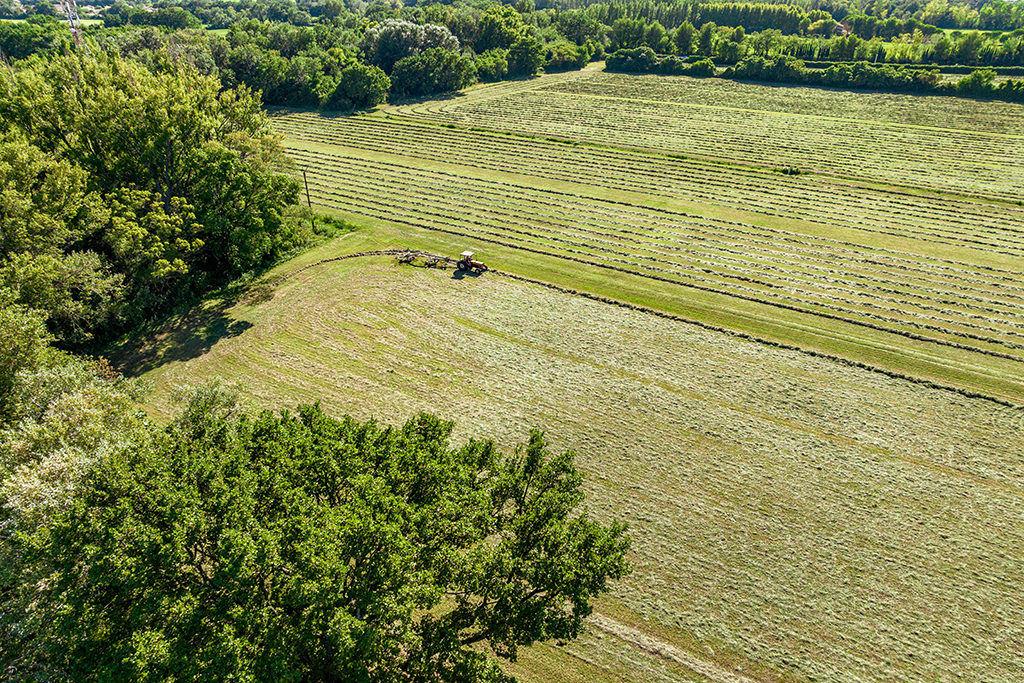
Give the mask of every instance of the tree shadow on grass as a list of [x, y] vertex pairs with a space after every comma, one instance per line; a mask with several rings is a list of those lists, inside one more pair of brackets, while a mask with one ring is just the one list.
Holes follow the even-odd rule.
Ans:
[[257, 303], [272, 297], [272, 288], [260, 287], [240, 294], [208, 300], [197, 305], [184, 313], [172, 316], [146, 330], [141, 331], [107, 349], [106, 355], [117, 370], [126, 376], [137, 376], [171, 362], [183, 362], [202, 356], [221, 340], [238, 336], [253, 327], [252, 323], [232, 317], [228, 311], [243, 299], [248, 303]]

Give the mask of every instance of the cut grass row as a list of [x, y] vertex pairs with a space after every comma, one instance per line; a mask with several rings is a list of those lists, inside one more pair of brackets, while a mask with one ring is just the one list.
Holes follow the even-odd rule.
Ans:
[[[971, 129], [952, 130], [845, 118], [831, 111], [820, 115], [722, 107], [686, 101], [674, 101], [662, 91], [693, 79], [638, 77], [651, 88], [647, 97], [617, 95], [620, 81], [609, 74], [590, 72], [569, 80], [482, 97], [468, 96], [451, 100], [394, 107], [388, 111], [417, 119], [664, 151], [732, 162], [743, 162], [765, 167], [791, 166], [844, 177], [1019, 201], [1019, 188], [1024, 185], [1024, 135], [999, 134]], [[602, 94], [584, 93], [582, 84], [590, 84]]]
[[949, 197], [940, 199], [846, 184], [824, 183], [820, 178], [790, 177], [751, 168], [710, 164], [634, 152], [562, 145], [545, 140], [511, 139], [503, 135], [455, 130], [366, 117], [325, 119], [314, 114], [295, 113], [275, 118], [275, 127], [292, 139], [378, 152], [400, 150], [403, 156], [442, 162], [457, 160], [460, 165], [628, 191], [640, 188], [647, 194], [675, 199], [681, 197], [744, 211], [872, 233], [986, 250], [1017, 256], [1024, 255], [1024, 207], [985, 204]]
[[652, 99], [735, 110], [835, 118], [853, 122], [868, 122], [894, 125], [901, 128], [912, 127], [944, 130], [951, 134], [965, 131], [1024, 136], [1024, 120], [1020, 115], [1021, 108], [1018, 104], [942, 96], [805, 87], [788, 85], [719, 80], [710, 88], [707, 81], [687, 78], [610, 73], [605, 72], [586, 79], [576, 78], [544, 83], [546, 89], [586, 95], [610, 95], [634, 99]]
[[793, 308], [1018, 361], [1022, 359], [1024, 288], [1013, 284], [1015, 274], [929, 268], [932, 264], [920, 258], [913, 273], [906, 265], [827, 244], [785, 244], [752, 226], [724, 226], [673, 216], [664, 211], [569, 199], [543, 192], [435, 173], [419, 173], [403, 168], [295, 150], [296, 157], [311, 170], [311, 186], [322, 203], [377, 218], [427, 226], [440, 226], [553, 254], [563, 254], [637, 274], [779, 306]]

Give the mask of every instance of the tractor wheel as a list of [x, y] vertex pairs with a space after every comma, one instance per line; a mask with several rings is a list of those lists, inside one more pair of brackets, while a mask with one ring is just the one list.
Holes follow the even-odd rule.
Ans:
[[457, 269], [461, 271], [465, 271], [467, 268], [466, 264], [462, 262], [458, 262], [460, 263], [457, 263]]

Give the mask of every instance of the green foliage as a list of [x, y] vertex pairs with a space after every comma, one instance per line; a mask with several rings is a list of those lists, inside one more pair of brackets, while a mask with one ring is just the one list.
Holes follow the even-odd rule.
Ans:
[[544, 68], [546, 72], [569, 71], [583, 68], [590, 61], [590, 52], [587, 46], [579, 46], [568, 41], [559, 41], [546, 45], [545, 64]]
[[369, 63], [378, 66], [390, 75], [394, 65], [401, 60], [432, 48], [439, 48], [452, 52], [456, 51], [460, 48], [459, 42], [446, 27], [433, 24], [417, 24], [407, 21], [390, 19], [367, 30], [363, 43], [363, 50]]
[[61, 43], [66, 36], [66, 26], [55, 20], [50, 20], [43, 22], [12, 22], [0, 21], [0, 53], [10, 60], [17, 60], [24, 59], [36, 53], [49, 51]]
[[323, 104], [325, 108], [335, 110], [373, 107], [384, 102], [391, 85], [391, 81], [381, 68], [363, 64], [354, 59], [346, 62], [339, 74], [338, 83], [332, 94]]
[[711, 57], [714, 53], [715, 35], [716, 25], [712, 22], [707, 22], [701, 26], [697, 41], [698, 41], [698, 50], [700, 54], [707, 57]]
[[508, 68], [510, 76], [534, 76], [545, 64], [545, 49], [543, 44], [537, 39], [527, 35], [520, 38], [509, 48], [508, 57]]
[[956, 92], [978, 95], [991, 94], [994, 90], [994, 82], [996, 77], [996, 73], [992, 68], [975, 69], [966, 77], [956, 82], [955, 86]]
[[[38, 636], [51, 626], [44, 612], [37, 609], [38, 592], [52, 568], [47, 563], [28, 560], [22, 540], [36, 534], [45, 535], [48, 523], [71, 509], [91, 469], [107, 462], [117, 452], [147, 447], [154, 431], [137, 404], [146, 388], [137, 381], [123, 380], [106, 363], [46, 350], [41, 318], [5, 305], [0, 306], [0, 329], [23, 351], [25, 341], [36, 350], [33, 356], [22, 355], [19, 369], [2, 388], [4, 422], [0, 423], [0, 666], [7, 681], [53, 680], [60, 677], [45, 650], [46, 640]], [[0, 355], [10, 359], [6, 348]]]
[[48, 253], [36, 255], [26, 252], [8, 255], [0, 268], [0, 285], [17, 292], [19, 303], [46, 312], [48, 327], [65, 346], [81, 346], [92, 340], [96, 330], [116, 326], [123, 303], [123, 275], [114, 272], [99, 254], [91, 251], [76, 251], [69, 253]]
[[477, 56], [474, 62], [477, 70], [477, 76], [479, 80], [485, 82], [502, 80], [508, 73], [508, 51], [500, 49], [492, 49]]
[[172, 29], [195, 29], [202, 28], [202, 22], [183, 7], [175, 6], [144, 9], [140, 7], [132, 7], [122, 3], [117, 3], [103, 14], [104, 26], [115, 27], [129, 25], [142, 25], [166, 27]]
[[45, 314], [17, 304], [13, 293], [5, 289], [0, 289], [0, 337], [5, 341], [0, 346], [0, 424], [8, 425], [19, 412], [19, 404], [14, 397], [16, 377], [24, 370], [36, 367], [47, 354], [51, 337], [45, 326]]
[[618, 50], [606, 58], [606, 69], [610, 71], [635, 72], [652, 72], [659, 63], [658, 57], [650, 47], [644, 47], [627, 50]]
[[641, 19], [632, 19], [625, 17], [621, 17], [614, 22], [609, 35], [610, 43], [609, 49], [614, 52], [624, 49], [634, 49], [646, 45], [645, 41], [646, 25], [645, 21]]
[[687, 75], [700, 78], [715, 76], [717, 72], [713, 61], [709, 59], [702, 60], [691, 65], [681, 58], [672, 55], [664, 56], [659, 56], [650, 47], [644, 47], [631, 50], [621, 50], [610, 55], [606, 59], [606, 70], [611, 71], [639, 73], [656, 73], [670, 75]]
[[98, 193], [87, 189], [88, 173], [66, 160], [50, 155], [31, 145], [19, 130], [11, 127], [0, 144], [0, 254], [27, 252], [31, 254], [58, 253], [70, 247], [95, 231], [106, 221], [107, 214]]
[[697, 34], [696, 28], [687, 20], [677, 30], [673, 36], [673, 42], [675, 46], [677, 54], [684, 55], [689, 55], [692, 50]]
[[477, 52], [484, 52], [495, 48], [504, 49], [510, 49], [527, 35], [527, 28], [523, 21], [522, 17], [516, 9], [509, 5], [496, 5], [488, 8], [481, 17], [477, 27], [478, 35], [474, 47]]
[[32, 146], [15, 128], [0, 146], [0, 285], [15, 293], [18, 303], [48, 313], [49, 328], [66, 344], [80, 344], [90, 340], [95, 328], [115, 321], [122, 298], [123, 276], [112, 273], [101, 256], [79, 246], [107, 225], [110, 214], [96, 191], [87, 191], [88, 176], [84, 171], [65, 160], [53, 157]]
[[245, 89], [220, 92], [219, 83], [184, 64], [169, 64], [166, 70], [154, 74], [136, 63], [103, 53], [91, 59], [73, 54], [37, 61], [0, 75], [0, 126], [12, 133], [0, 149], [0, 247], [0, 281], [18, 292], [20, 302], [49, 312], [49, 325], [64, 345], [83, 345], [99, 335], [115, 333], [123, 322], [132, 325], [213, 285], [270, 262], [293, 245], [297, 237], [282, 218], [282, 207], [297, 201], [298, 183], [275, 172], [285, 160], [255, 96]]
[[544, 639], [570, 640], [580, 634], [593, 598], [628, 571], [624, 556], [629, 544], [622, 524], [600, 525], [577, 511], [584, 498], [572, 453], [550, 456], [540, 431], [510, 457], [503, 457], [490, 442], [472, 441], [454, 450], [447, 444], [453, 425], [423, 414], [398, 429], [329, 418], [316, 406], [290, 414], [235, 418], [220, 396], [205, 396], [161, 438], [147, 440], [90, 471], [87, 487], [66, 514], [61, 514], [23, 546], [30, 560], [52, 568], [52, 579], [40, 591], [35, 609], [48, 617], [36, 652], [47, 654], [65, 680], [83, 681], [124, 679], [446, 681], [504, 680], [489, 652], [514, 661], [519, 647]]
[[736, 65], [732, 77], [741, 80], [752, 80], [852, 88], [880, 89], [925, 92], [938, 90], [939, 72], [920, 69], [897, 68], [890, 65], [875, 66], [862, 62], [851, 64], [836, 64], [823, 71], [806, 69], [802, 61], [786, 57], [767, 59], [760, 57], [750, 57]]
[[477, 72], [473, 62], [470, 58], [443, 48], [430, 48], [419, 54], [402, 59], [396, 64], [391, 76], [392, 84], [392, 95], [398, 97], [418, 97], [433, 94], [457, 91], [473, 83]]
[[580, 46], [585, 45], [589, 42], [600, 42], [606, 32], [607, 28], [594, 19], [586, 16], [580, 11], [560, 12], [556, 17], [555, 25], [558, 32], [568, 40]]
[[709, 59], [705, 59], [694, 63], [686, 72], [686, 75], [697, 78], [705, 78], [715, 76], [717, 72], [713, 61]]

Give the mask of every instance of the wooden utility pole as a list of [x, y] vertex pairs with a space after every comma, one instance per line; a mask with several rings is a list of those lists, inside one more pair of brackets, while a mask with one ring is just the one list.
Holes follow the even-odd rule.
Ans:
[[307, 204], [311, 211], [311, 222], [313, 231], [315, 232], [315, 217], [312, 213], [311, 203], [307, 177], [305, 168], [302, 172], [303, 174], [304, 184], [307, 197]]

